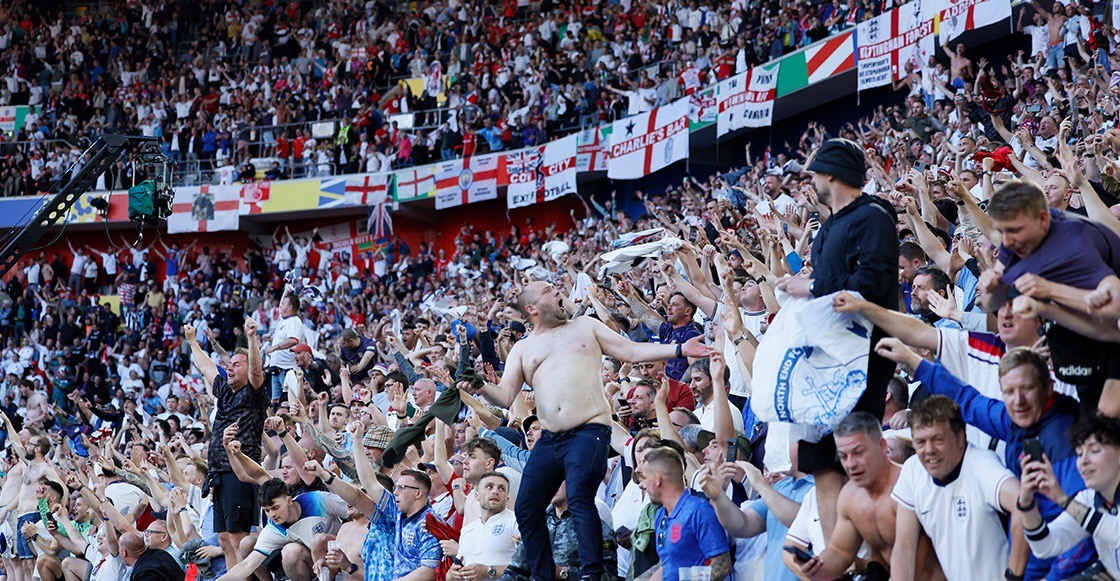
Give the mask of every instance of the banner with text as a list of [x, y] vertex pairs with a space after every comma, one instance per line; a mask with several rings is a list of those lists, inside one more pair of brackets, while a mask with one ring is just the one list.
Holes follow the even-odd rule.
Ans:
[[639, 179], [688, 157], [689, 151], [689, 98], [685, 97], [671, 104], [611, 123], [608, 175], [611, 179]]
[[[1012, 6], [1010, 0], [938, 0], [938, 15], [939, 19], [938, 34], [942, 43], [950, 41], [956, 38], [966, 31], [980, 28], [997, 23], [1012, 16]], [[1117, 1], [1113, 0], [1113, 14], [1115, 23]]]
[[717, 137], [739, 129], [754, 127], [765, 127], [771, 124], [780, 63], [762, 67], [753, 67], [748, 71], [724, 80], [717, 87], [718, 98]]
[[512, 209], [553, 200], [567, 194], [576, 192], [576, 177], [577, 135], [573, 135], [550, 142], [545, 145], [521, 150], [503, 156], [504, 175], [508, 176], [507, 206]]
[[921, 64], [923, 55], [927, 57], [932, 50], [932, 37], [935, 25], [935, 6], [931, 0], [911, 2], [896, 9], [869, 20], [859, 23], [856, 34], [857, 46], [858, 91], [883, 86], [907, 76], [905, 63], [909, 62], [913, 65]]

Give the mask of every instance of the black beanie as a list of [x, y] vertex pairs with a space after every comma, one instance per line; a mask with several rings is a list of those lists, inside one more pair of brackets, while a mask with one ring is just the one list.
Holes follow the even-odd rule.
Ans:
[[829, 174], [846, 183], [858, 188], [862, 187], [866, 180], [866, 165], [864, 151], [860, 146], [851, 140], [840, 138], [834, 138], [826, 141], [820, 148], [807, 170]]

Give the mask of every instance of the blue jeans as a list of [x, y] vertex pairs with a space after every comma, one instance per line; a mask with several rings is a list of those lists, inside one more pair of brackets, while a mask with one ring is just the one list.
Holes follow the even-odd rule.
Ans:
[[552, 499], [562, 483], [567, 482], [568, 507], [575, 524], [581, 562], [580, 579], [601, 579], [603, 572], [603, 540], [602, 525], [594, 501], [598, 487], [606, 474], [607, 456], [610, 440], [610, 428], [601, 424], [587, 424], [569, 431], [556, 433], [544, 431], [534, 447], [525, 466], [515, 508], [516, 518], [529, 561], [532, 581], [551, 581], [555, 576], [555, 565], [545, 516]]
[[271, 399], [275, 401], [281, 399], [284, 395], [284, 381], [288, 370], [283, 370], [278, 373], [272, 374], [270, 383], [271, 389]]

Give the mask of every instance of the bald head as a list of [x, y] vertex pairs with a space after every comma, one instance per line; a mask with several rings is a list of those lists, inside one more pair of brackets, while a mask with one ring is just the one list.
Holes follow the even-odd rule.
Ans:
[[528, 318], [529, 314], [526, 308], [530, 305], [534, 305], [539, 299], [541, 295], [550, 285], [541, 281], [537, 281], [529, 284], [525, 287], [519, 295], [516, 302], [516, 307], [518, 311], [523, 317]]
[[130, 566], [134, 565], [139, 556], [143, 554], [147, 548], [142, 536], [135, 532], [129, 532], [122, 535], [119, 540], [120, 556], [125, 563]]

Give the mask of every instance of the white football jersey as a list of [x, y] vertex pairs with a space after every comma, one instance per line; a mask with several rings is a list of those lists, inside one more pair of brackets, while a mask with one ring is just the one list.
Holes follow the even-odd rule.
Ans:
[[[1000, 518], [999, 491], [1006, 480], [1014, 478], [1013, 474], [1003, 466], [993, 452], [970, 445], [966, 450], [960, 472], [956, 479], [943, 486], [936, 484], [916, 455], [906, 461], [891, 496], [905, 509], [914, 511], [922, 527], [931, 539], [948, 581], [967, 581], [973, 579], [1001, 579], [1008, 564], [1009, 541]], [[964, 559], [962, 555], [983, 556], [975, 559]]]

